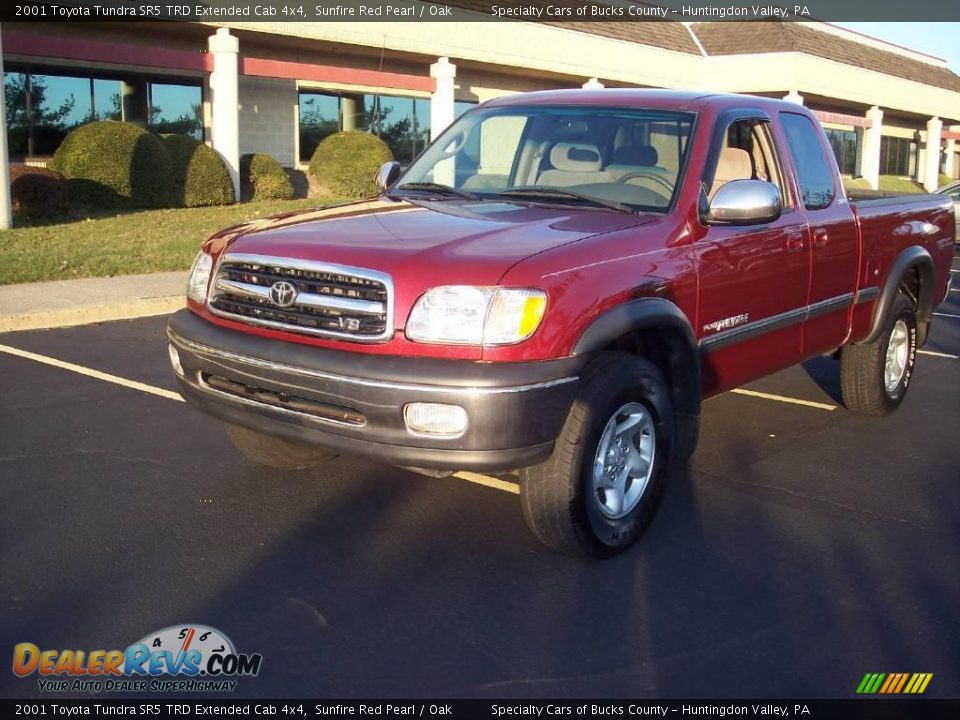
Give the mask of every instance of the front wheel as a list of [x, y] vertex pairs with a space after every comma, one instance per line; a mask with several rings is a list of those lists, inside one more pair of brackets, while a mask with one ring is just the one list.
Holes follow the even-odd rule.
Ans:
[[281, 470], [301, 470], [308, 469], [337, 457], [335, 453], [294, 444], [282, 438], [269, 435], [228, 423], [223, 423], [228, 437], [238, 450], [249, 459], [258, 464]]
[[909, 298], [902, 294], [898, 294], [886, 319], [884, 330], [874, 343], [845, 345], [841, 352], [841, 390], [844, 403], [850, 411], [873, 416], [883, 416], [898, 408], [906, 395], [913, 373], [917, 347], [917, 325], [915, 308]]
[[531, 532], [545, 545], [563, 552], [605, 558], [628, 549], [648, 527], [660, 501], [675, 451], [675, 422], [667, 384], [660, 370], [650, 362], [627, 355], [612, 353], [599, 356], [585, 371], [578, 396], [572, 406], [551, 457], [542, 464], [522, 470], [520, 486], [523, 515]]

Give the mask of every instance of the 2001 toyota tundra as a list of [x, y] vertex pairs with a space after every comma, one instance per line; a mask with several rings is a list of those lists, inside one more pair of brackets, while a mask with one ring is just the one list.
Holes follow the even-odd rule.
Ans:
[[546, 91], [497, 99], [462, 115], [404, 171], [389, 163], [377, 175], [383, 193], [371, 200], [254, 221], [222, 231], [206, 241], [189, 275], [188, 306], [169, 321], [169, 352], [184, 398], [225, 423], [231, 439], [249, 458], [278, 468], [306, 468], [340, 452], [419, 469], [497, 471], [520, 468], [521, 502], [527, 525], [542, 542], [561, 550], [605, 557], [627, 548], [648, 527], [673, 464], [688, 457], [696, 446], [701, 400], [819, 354], [838, 357], [844, 401], [850, 410], [882, 416], [903, 402], [919, 347], [926, 341], [934, 307], [947, 295], [955, 229], [950, 199], [942, 196], [889, 197], [857, 201], [845, 194], [827, 141], [815, 117], [802, 106], [756, 97], [642, 90]]

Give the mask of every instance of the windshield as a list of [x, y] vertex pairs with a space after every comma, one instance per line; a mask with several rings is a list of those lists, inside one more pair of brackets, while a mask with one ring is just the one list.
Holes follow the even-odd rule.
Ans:
[[450, 197], [575, 204], [617, 209], [665, 212], [672, 202], [685, 163], [694, 116], [689, 113], [644, 109], [558, 106], [531, 106], [527, 107], [479, 108], [463, 115], [413, 163], [393, 189], [399, 194], [431, 194]]

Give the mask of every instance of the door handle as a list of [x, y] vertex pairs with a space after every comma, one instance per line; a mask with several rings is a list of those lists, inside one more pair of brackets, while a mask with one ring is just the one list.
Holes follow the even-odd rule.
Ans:
[[814, 238], [813, 243], [814, 247], [823, 247], [828, 243], [829, 239], [829, 235], [827, 230], [823, 228], [819, 228], [814, 231]]
[[804, 247], [804, 242], [802, 234], [797, 233], [788, 235], [786, 241], [786, 248], [788, 252], [796, 252], [801, 251]]

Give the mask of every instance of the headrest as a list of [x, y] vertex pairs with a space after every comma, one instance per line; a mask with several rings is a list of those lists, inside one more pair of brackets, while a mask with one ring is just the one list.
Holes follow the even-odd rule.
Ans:
[[601, 170], [601, 156], [596, 145], [577, 143], [559, 142], [554, 145], [550, 153], [550, 162], [555, 169], [570, 172], [592, 172]]
[[646, 166], [656, 166], [659, 159], [657, 151], [654, 147], [647, 145], [625, 145], [616, 149], [613, 154], [612, 164], [617, 165]]
[[739, 148], [727, 147], [721, 151], [718, 161], [714, 182], [726, 182], [741, 179], [751, 179], [753, 175], [753, 164], [748, 152]]

